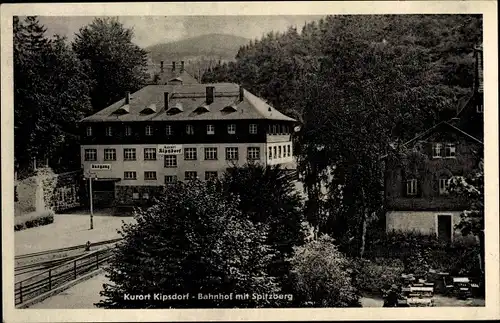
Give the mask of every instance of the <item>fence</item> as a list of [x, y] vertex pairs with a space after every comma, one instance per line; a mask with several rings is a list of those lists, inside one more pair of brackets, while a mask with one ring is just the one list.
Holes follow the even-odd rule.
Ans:
[[59, 286], [76, 279], [85, 274], [99, 268], [99, 266], [108, 261], [112, 255], [112, 249], [108, 248], [92, 252], [58, 266], [48, 269], [41, 273], [32, 276], [16, 283], [15, 284], [15, 305], [18, 305], [44, 293], [50, 291]]

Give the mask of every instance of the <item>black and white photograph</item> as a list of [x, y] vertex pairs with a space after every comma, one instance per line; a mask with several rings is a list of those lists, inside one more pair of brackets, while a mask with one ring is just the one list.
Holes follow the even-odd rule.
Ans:
[[[461, 310], [473, 319], [499, 316], [498, 295], [498, 233], [498, 124], [496, 2], [464, 2], [454, 10], [383, 12], [373, 2], [364, 4], [370, 11], [357, 12], [355, 4], [337, 4], [337, 10], [278, 12], [287, 3], [273, 3], [275, 10], [250, 12], [258, 3], [235, 12], [221, 11], [224, 3], [207, 3], [184, 14], [169, 12], [168, 5], [188, 8], [190, 3], [166, 4], [164, 11], [120, 11], [73, 8], [69, 14], [28, 10], [2, 10], [2, 49], [2, 69], [10, 70], [10, 79], [2, 75], [2, 96], [9, 95], [8, 104], [2, 99], [2, 174], [4, 251], [13, 267], [4, 269], [4, 294], [15, 313], [29, 312], [32, 320], [38, 310], [79, 310], [181, 310], [304, 309], [331, 309], [330, 319], [342, 308], [359, 318], [370, 319], [369, 311], [380, 308], [394, 317], [417, 310], [443, 308], [451, 319]], [[78, 320], [97, 320], [80, 312]]]

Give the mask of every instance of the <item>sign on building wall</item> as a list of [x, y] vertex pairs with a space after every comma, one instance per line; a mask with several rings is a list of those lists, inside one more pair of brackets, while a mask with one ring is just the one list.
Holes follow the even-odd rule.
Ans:
[[91, 164], [90, 166], [90, 170], [97, 170], [95, 171], [102, 170], [111, 170], [111, 164]]
[[182, 145], [158, 145], [158, 150], [157, 154], [160, 155], [177, 155], [182, 154]]

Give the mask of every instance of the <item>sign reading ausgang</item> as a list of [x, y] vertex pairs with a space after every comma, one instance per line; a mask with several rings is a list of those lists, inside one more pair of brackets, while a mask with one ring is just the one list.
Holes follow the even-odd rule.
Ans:
[[158, 145], [158, 155], [175, 155], [182, 154], [182, 145]]
[[109, 164], [91, 164], [90, 167], [91, 170], [111, 170], [111, 165]]

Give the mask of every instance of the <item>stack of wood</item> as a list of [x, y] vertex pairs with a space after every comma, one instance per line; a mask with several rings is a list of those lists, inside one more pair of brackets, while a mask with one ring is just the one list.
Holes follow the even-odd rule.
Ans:
[[400, 301], [401, 305], [411, 306], [409, 307], [433, 306], [434, 286], [434, 282], [429, 282], [422, 278], [418, 278], [411, 274], [407, 275], [403, 274], [401, 278], [402, 278], [402, 289], [401, 289], [403, 298]]

